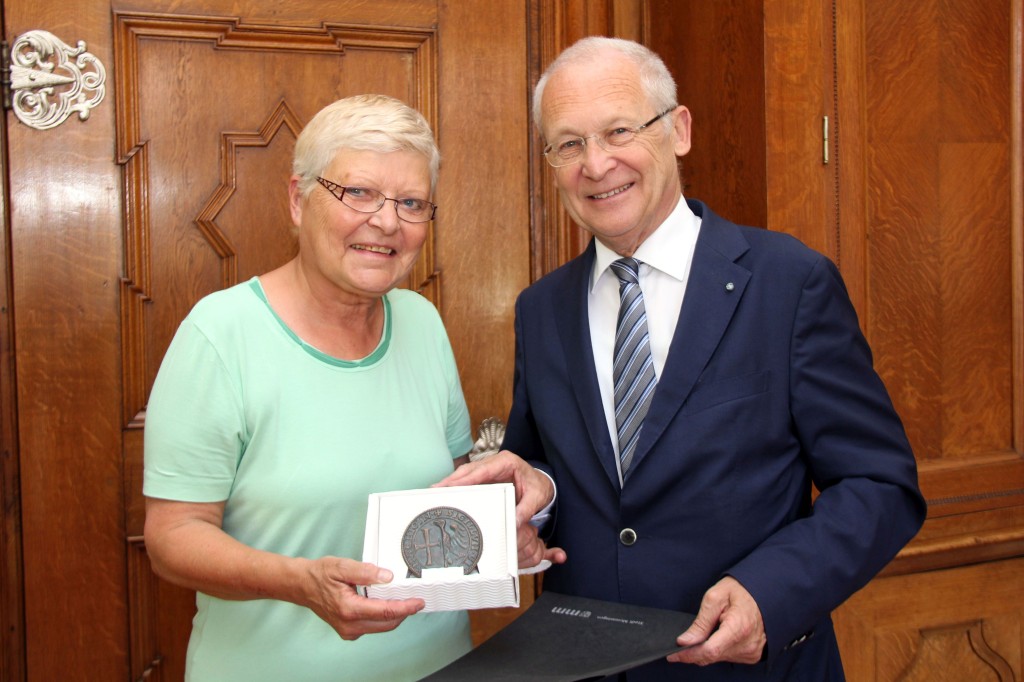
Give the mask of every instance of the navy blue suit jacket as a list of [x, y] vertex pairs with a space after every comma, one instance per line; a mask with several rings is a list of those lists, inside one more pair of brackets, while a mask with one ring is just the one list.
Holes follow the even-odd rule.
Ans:
[[[766, 657], [756, 666], [719, 664], [703, 668], [660, 661], [629, 672], [628, 680], [823, 680], [844, 678], [829, 613], [882, 569], [921, 526], [925, 513], [913, 456], [900, 421], [878, 375], [840, 275], [831, 261], [787, 235], [728, 223], [699, 202], [688, 201], [702, 223], [675, 334], [624, 488], [619, 487], [612, 444], [601, 403], [589, 331], [587, 295], [595, 251], [593, 242], [583, 254], [527, 288], [517, 300], [514, 397], [503, 446], [551, 473], [557, 484], [557, 506], [548, 544], [565, 548], [569, 560], [545, 574], [544, 588], [569, 594], [697, 613], [703, 593], [726, 574], [737, 578], [759, 604], [767, 635]], [[634, 529], [638, 540], [629, 547], [620, 541], [621, 529]], [[820, 492], [812, 506], [812, 483]]]

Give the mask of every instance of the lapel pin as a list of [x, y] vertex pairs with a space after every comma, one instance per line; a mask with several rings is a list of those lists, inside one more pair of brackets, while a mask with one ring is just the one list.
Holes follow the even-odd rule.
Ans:
[[725, 290], [730, 292], [734, 290], [735, 286], [733, 282], [728, 282], [725, 286]]

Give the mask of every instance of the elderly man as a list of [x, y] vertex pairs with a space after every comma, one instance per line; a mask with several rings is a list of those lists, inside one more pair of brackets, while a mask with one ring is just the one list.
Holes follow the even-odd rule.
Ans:
[[516, 305], [516, 365], [513, 402], [503, 446], [508, 452], [458, 469], [444, 484], [515, 481], [519, 493], [518, 516], [524, 521], [554, 500], [547, 550], [523, 523], [524, 553], [555, 560], [543, 586], [571, 595], [694, 612], [697, 620], [678, 640], [681, 652], [623, 674], [624, 680], [843, 680], [843, 670], [829, 613], [876, 574], [918, 530], [925, 516], [913, 454], [872, 358], [840, 276], [832, 262], [787, 235], [735, 225], [681, 194], [678, 160], [690, 150], [690, 113], [677, 103], [675, 82], [658, 56], [636, 42], [590, 37], [570, 47], [554, 61], [537, 85], [533, 109], [564, 207], [594, 237], [584, 253], [523, 291]]

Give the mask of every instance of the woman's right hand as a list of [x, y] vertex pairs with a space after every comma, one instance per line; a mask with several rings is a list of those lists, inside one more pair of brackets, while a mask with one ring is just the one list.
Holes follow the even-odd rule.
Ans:
[[153, 569], [163, 578], [175, 584], [227, 600], [276, 599], [308, 607], [335, 629], [343, 639], [354, 640], [364, 634], [393, 630], [408, 616], [421, 611], [425, 605], [422, 599], [391, 600], [371, 599], [359, 595], [354, 586], [390, 582], [391, 572], [368, 563], [334, 557], [314, 559], [295, 558], [255, 549], [239, 542], [222, 530], [224, 503], [195, 503], [147, 498], [145, 541]]
[[366, 598], [356, 591], [355, 585], [370, 585], [390, 582], [393, 576], [391, 571], [371, 564], [348, 559], [329, 556], [309, 561], [308, 572], [311, 584], [306, 605], [323, 620], [333, 627], [342, 639], [354, 640], [365, 634], [390, 631], [397, 627], [405, 618], [422, 610], [425, 606], [423, 599], [389, 600]]

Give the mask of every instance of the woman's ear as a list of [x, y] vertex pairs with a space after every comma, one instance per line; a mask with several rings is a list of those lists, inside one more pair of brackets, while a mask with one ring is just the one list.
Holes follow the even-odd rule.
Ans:
[[301, 191], [299, 190], [300, 176], [296, 175], [292, 175], [289, 181], [288, 191], [289, 201], [289, 210], [293, 224], [297, 228], [300, 226], [304, 201]]

